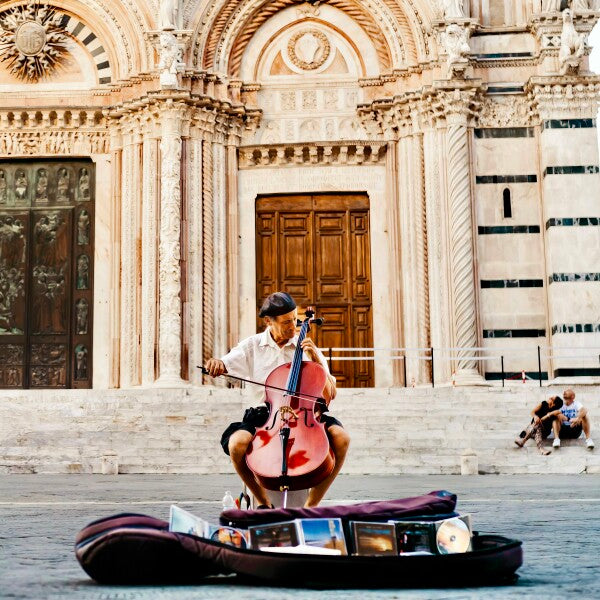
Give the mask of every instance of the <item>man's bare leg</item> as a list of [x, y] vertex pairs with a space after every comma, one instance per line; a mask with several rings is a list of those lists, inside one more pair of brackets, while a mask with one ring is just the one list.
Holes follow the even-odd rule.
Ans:
[[327, 431], [332, 449], [335, 457], [335, 465], [331, 474], [323, 481], [318, 485], [310, 489], [308, 497], [304, 507], [314, 507], [318, 505], [322, 499], [339, 472], [344, 462], [350, 442], [350, 437], [343, 428], [337, 425], [332, 425]]
[[253, 473], [246, 464], [246, 452], [254, 436], [245, 430], [239, 430], [232, 434], [230, 438], [228, 447], [233, 465], [236, 471], [256, 500], [259, 505], [272, 505], [267, 492], [257, 481]]
[[587, 415], [582, 418], [581, 422], [585, 437], [587, 440], [590, 436], [590, 421]]

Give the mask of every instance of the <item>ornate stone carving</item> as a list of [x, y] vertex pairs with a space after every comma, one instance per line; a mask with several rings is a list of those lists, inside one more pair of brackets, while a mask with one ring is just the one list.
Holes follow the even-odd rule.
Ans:
[[[18, 299], [24, 297], [24, 274], [22, 270], [15, 267], [10, 267], [8, 261], [0, 258], [0, 333], [20, 335], [24, 333], [20, 328], [16, 326], [13, 306]], [[2, 231], [6, 228], [6, 224], [0, 226], [0, 236], [2, 235]]]
[[109, 153], [109, 136], [107, 131], [51, 131], [11, 132], [0, 132], [0, 154], [12, 156], [33, 156], [49, 154], [71, 155], [75, 154], [84, 155]]
[[533, 109], [541, 120], [565, 118], [596, 118], [598, 113], [598, 102], [600, 98], [600, 76], [587, 76], [584, 81], [578, 78], [564, 77], [541, 77], [531, 78], [526, 88]]
[[15, 173], [15, 179], [14, 188], [15, 196], [17, 200], [27, 200], [28, 181], [24, 170], [18, 169]]
[[578, 72], [580, 67], [585, 50], [585, 44], [586, 34], [577, 32], [574, 26], [572, 13], [569, 9], [563, 10], [563, 25], [561, 35], [561, 43], [559, 53], [560, 74], [565, 75], [568, 73], [574, 74]]
[[345, 145], [342, 141], [329, 144], [318, 143], [314, 144], [284, 144], [241, 147], [239, 153], [239, 169], [244, 169], [260, 167], [274, 167], [297, 166], [301, 164], [335, 165], [380, 164], [385, 161], [386, 147], [385, 142], [350, 142]]
[[158, 67], [161, 71], [160, 76], [160, 84], [163, 89], [177, 89], [179, 85], [178, 82], [178, 74], [184, 69], [185, 65], [183, 61], [183, 50], [175, 35], [168, 31], [163, 31], [160, 35], [160, 58]]
[[554, 12], [559, 12], [560, 10], [561, 0], [543, 0], [542, 5], [542, 11], [547, 13]]
[[157, 382], [162, 385], [181, 384], [181, 331], [182, 323], [181, 300], [181, 270], [180, 266], [181, 254], [180, 244], [181, 230], [181, 157], [182, 149], [181, 126], [186, 106], [175, 104], [169, 99], [160, 111], [162, 137], [160, 145], [162, 157], [161, 168], [161, 184], [159, 250], [159, 360], [160, 376]]
[[439, 0], [440, 5], [444, 19], [464, 18], [465, 16], [463, 2], [463, 0]]
[[292, 35], [288, 43], [288, 55], [292, 63], [300, 69], [307, 71], [317, 69], [323, 65], [329, 57], [331, 50], [331, 46], [329, 40], [325, 34], [317, 29], [312, 28], [301, 30]]
[[492, 97], [487, 96], [483, 99], [481, 109], [478, 114], [477, 118], [479, 127], [527, 127], [532, 125], [531, 105], [527, 98], [523, 96], [519, 96], [509, 95], [510, 96]]
[[29, 3], [13, 7], [0, 14], [0, 61], [6, 63], [11, 73], [21, 80], [34, 83], [51, 74], [64, 63], [67, 53], [67, 45], [68, 38], [61, 24], [62, 15], [46, 4]]
[[469, 63], [468, 56], [470, 52], [469, 39], [470, 31], [468, 27], [452, 23], [441, 33], [441, 41], [447, 56], [448, 77], [463, 75]]
[[160, 15], [159, 24], [161, 30], [166, 31], [178, 29], [179, 13], [179, 8], [180, 0], [160, 0]]

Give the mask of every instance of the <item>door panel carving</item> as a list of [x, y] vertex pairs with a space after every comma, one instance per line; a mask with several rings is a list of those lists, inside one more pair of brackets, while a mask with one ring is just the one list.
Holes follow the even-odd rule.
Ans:
[[94, 168], [92, 162], [55, 160], [44, 163], [24, 161], [0, 162], [0, 388], [48, 388], [91, 387], [91, 332], [93, 279]]
[[[371, 286], [369, 225], [369, 202], [367, 196], [360, 194], [326, 195], [271, 197], [260, 198], [257, 202], [257, 306], [261, 304], [265, 297], [276, 290], [284, 290], [293, 295], [300, 307], [315, 306], [319, 315], [325, 319], [325, 323], [313, 331], [316, 342], [322, 348], [372, 347]], [[330, 367], [340, 387], [364, 387], [373, 385], [373, 361], [333, 361]], [[262, 329], [262, 319], [257, 325]]]

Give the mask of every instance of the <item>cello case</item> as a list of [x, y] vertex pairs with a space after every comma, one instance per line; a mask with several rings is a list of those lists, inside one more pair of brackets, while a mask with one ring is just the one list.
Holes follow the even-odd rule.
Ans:
[[[191, 535], [169, 532], [167, 522], [143, 515], [122, 514], [92, 522], [77, 535], [76, 556], [85, 572], [93, 579], [102, 584], [190, 584], [218, 582], [218, 575], [238, 575], [227, 583], [255, 583], [290, 587], [359, 588], [449, 587], [511, 583], [522, 562], [521, 542], [496, 535], [476, 535], [473, 539], [473, 551], [462, 554], [415, 556], [338, 556], [279, 554], [237, 548]], [[298, 518], [341, 518], [346, 527], [350, 520], [377, 520], [414, 518], [435, 520], [455, 515], [456, 496], [445, 492], [432, 492], [427, 495], [398, 500], [306, 509], [279, 509], [268, 511], [226, 511], [221, 516], [222, 523], [244, 526]]]

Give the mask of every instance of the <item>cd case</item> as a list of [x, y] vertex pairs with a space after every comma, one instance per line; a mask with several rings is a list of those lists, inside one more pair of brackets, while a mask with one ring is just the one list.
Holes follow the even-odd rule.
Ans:
[[175, 505], [171, 505], [170, 510], [169, 531], [189, 534], [208, 539], [239, 548], [248, 548], [248, 535], [246, 531], [231, 527], [213, 525], [201, 518]]
[[298, 519], [291, 521], [267, 525], [253, 526], [249, 528], [250, 544], [252, 548], [264, 550], [271, 548], [280, 548], [304, 546], [315, 549], [319, 548], [333, 551], [337, 554], [347, 554], [346, 546], [341, 519], [334, 518], [332, 519]]
[[449, 554], [469, 552], [472, 548], [471, 543], [472, 536], [471, 517], [469, 514], [436, 521], [389, 521], [395, 525], [398, 554], [419, 553], [442, 554]]
[[355, 521], [350, 522], [354, 545], [354, 553], [358, 555], [398, 555], [396, 535], [396, 528], [394, 523], [363, 522]]

